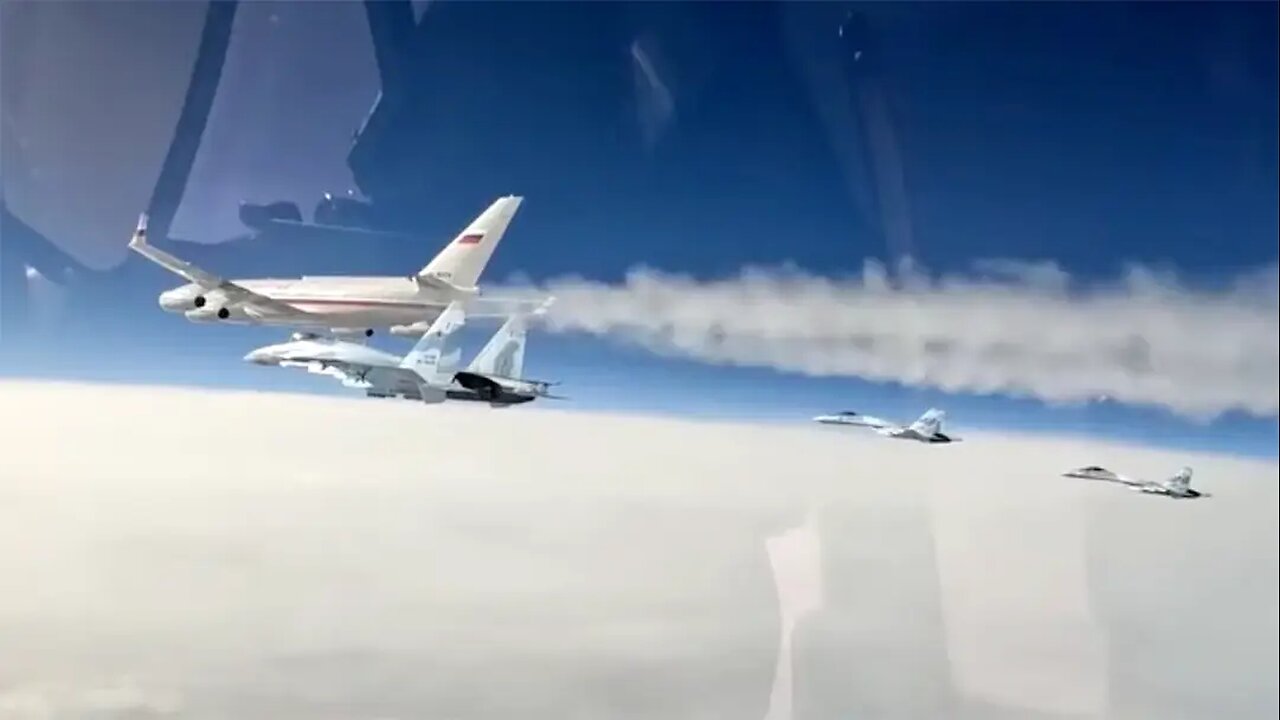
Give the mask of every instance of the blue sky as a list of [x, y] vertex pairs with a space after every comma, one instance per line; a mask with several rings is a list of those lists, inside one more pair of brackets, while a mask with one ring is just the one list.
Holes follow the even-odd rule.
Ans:
[[[245, 232], [235, 221], [235, 201], [295, 200], [308, 217], [319, 192], [361, 187], [391, 226], [424, 238], [422, 242], [246, 242], [190, 247], [189, 256], [229, 276], [337, 272], [397, 274], [413, 272], [492, 197], [512, 191], [529, 198], [487, 272], [497, 280], [517, 274], [539, 281], [571, 273], [612, 282], [639, 264], [711, 279], [750, 265], [791, 262], [815, 274], [840, 275], [907, 249], [931, 270], [956, 273], [981, 258], [1053, 259], [1081, 281], [1110, 279], [1131, 261], [1175, 269], [1195, 283], [1213, 286], [1243, 270], [1274, 264], [1277, 256], [1277, 5], [1273, 3], [874, 3], [862, 7], [868, 30], [839, 38], [848, 7], [834, 3], [439, 3], [426, 9], [398, 57], [407, 92], [381, 89], [402, 107], [383, 116], [391, 140], [366, 146], [346, 165], [350, 141], [379, 91], [379, 74], [363, 11], [357, 4], [242, 4], [223, 82], [172, 234], [198, 243], [216, 243]], [[956, 426], [1015, 427], [1115, 435], [1162, 444], [1276, 454], [1276, 422], [1231, 416], [1202, 426], [1151, 410], [1104, 406], [1068, 409], [996, 397], [946, 397], [930, 390], [671, 360], [613, 343], [572, 336], [533, 338], [528, 374], [562, 380], [576, 407], [804, 419], [818, 412], [848, 408], [908, 420], [933, 403], [947, 407]], [[329, 391], [315, 378], [246, 366], [239, 357], [280, 335], [272, 330], [197, 327], [159, 313], [153, 296], [174, 281], [134, 258], [91, 287], [74, 290], [61, 317], [24, 340], [6, 339], [5, 362], [23, 373]], [[118, 168], [108, 154], [67, 160], [108, 189]], [[124, 66], [45, 70], [87, 86], [94, 72], [128, 75]], [[67, 206], [27, 202], [24, 220], [35, 228]], [[144, 13], [143, 3], [127, 3], [113, 12]], [[139, 104], [153, 98], [136, 85]]]

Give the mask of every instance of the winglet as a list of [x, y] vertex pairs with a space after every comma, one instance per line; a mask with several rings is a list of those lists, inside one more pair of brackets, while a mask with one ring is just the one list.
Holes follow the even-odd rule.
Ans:
[[148, 216], [145, 212], [139, 215], [138, 223], [129, 243], [129, 247], [134, 248], [143, 247], [147, 245], [146, 233], [147, 235]]

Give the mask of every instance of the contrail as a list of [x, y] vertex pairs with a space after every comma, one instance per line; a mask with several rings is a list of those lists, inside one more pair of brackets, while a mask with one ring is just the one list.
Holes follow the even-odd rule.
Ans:
[[718, 364], [763, 367], [815, 376], [846, 376], [954, 392], [999, 393], [1057, 403], [1089, 402], [1102, 397], [1118, 402], [1161, 407], [1187, 417], [1206, 421], [1230, 410], [1263, 417], [1276, 416], [1280, 397], [1276, 266], [1241, 275], [1223, 289], [1191, 288], [1169, 275], [1136, 266], [1111, 283], [1082, 287], [1054, 264], [983, 260], [964, 276], [933, 277], [906, 262], [896, 273], [869, 260], [860, 275], [836, 279], [817, 276], [791, 268], [745, 269], [736, 277], [706, 281], [645, 269], [634, 269], [620, 285], [568, 278], [545, 282], [539, 290], [558, 297], [544, 321], [550, 330], [619, 338], [662, 353]]

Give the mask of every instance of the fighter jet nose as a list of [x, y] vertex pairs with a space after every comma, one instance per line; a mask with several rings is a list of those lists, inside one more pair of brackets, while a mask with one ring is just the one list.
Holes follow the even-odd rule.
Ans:
[[262, 365], [269, 365], [273, 364], [273, 359], [270, 354], [260, 350], [254, 350], [244, 356], [244, 360], [250, 363]]

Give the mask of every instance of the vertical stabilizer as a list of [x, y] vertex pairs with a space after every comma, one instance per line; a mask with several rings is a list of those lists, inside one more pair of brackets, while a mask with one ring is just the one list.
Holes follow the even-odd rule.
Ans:
[[1169, 487], [1177, 491], [1185, 491], [1189, 489], [1192, 477], [1192, 468], [1184, 466], [1168, 482]]
[[468, 367], [468, 371], [487, 376], [517, 379], [522, 377], [527, 334], [527, 317], [523, 314], [514, 314], [507, 320], [476, 356]]
[[418, 276], [439, 280], [457, 287], [467, 289], [474, 288], [523, 200], [521, 196], [506, 196], [495, 201], [419, 272]]
[[428, 330], [405, 356], [400, 363], [401, 367], [413, 370], [427, 382], [436, 382], [444, 370], [441, 366], [443, 353], [449, 336], [465, 324], [465, 314], [460, 301], [454, 301], [439, 315]]
[[934, 408], [930, 408], [916, 421], [909, 426], [910, 429], [924, 436], [931, 436], [936, 434], [941, 431], [945, 415], [944, 411]]

